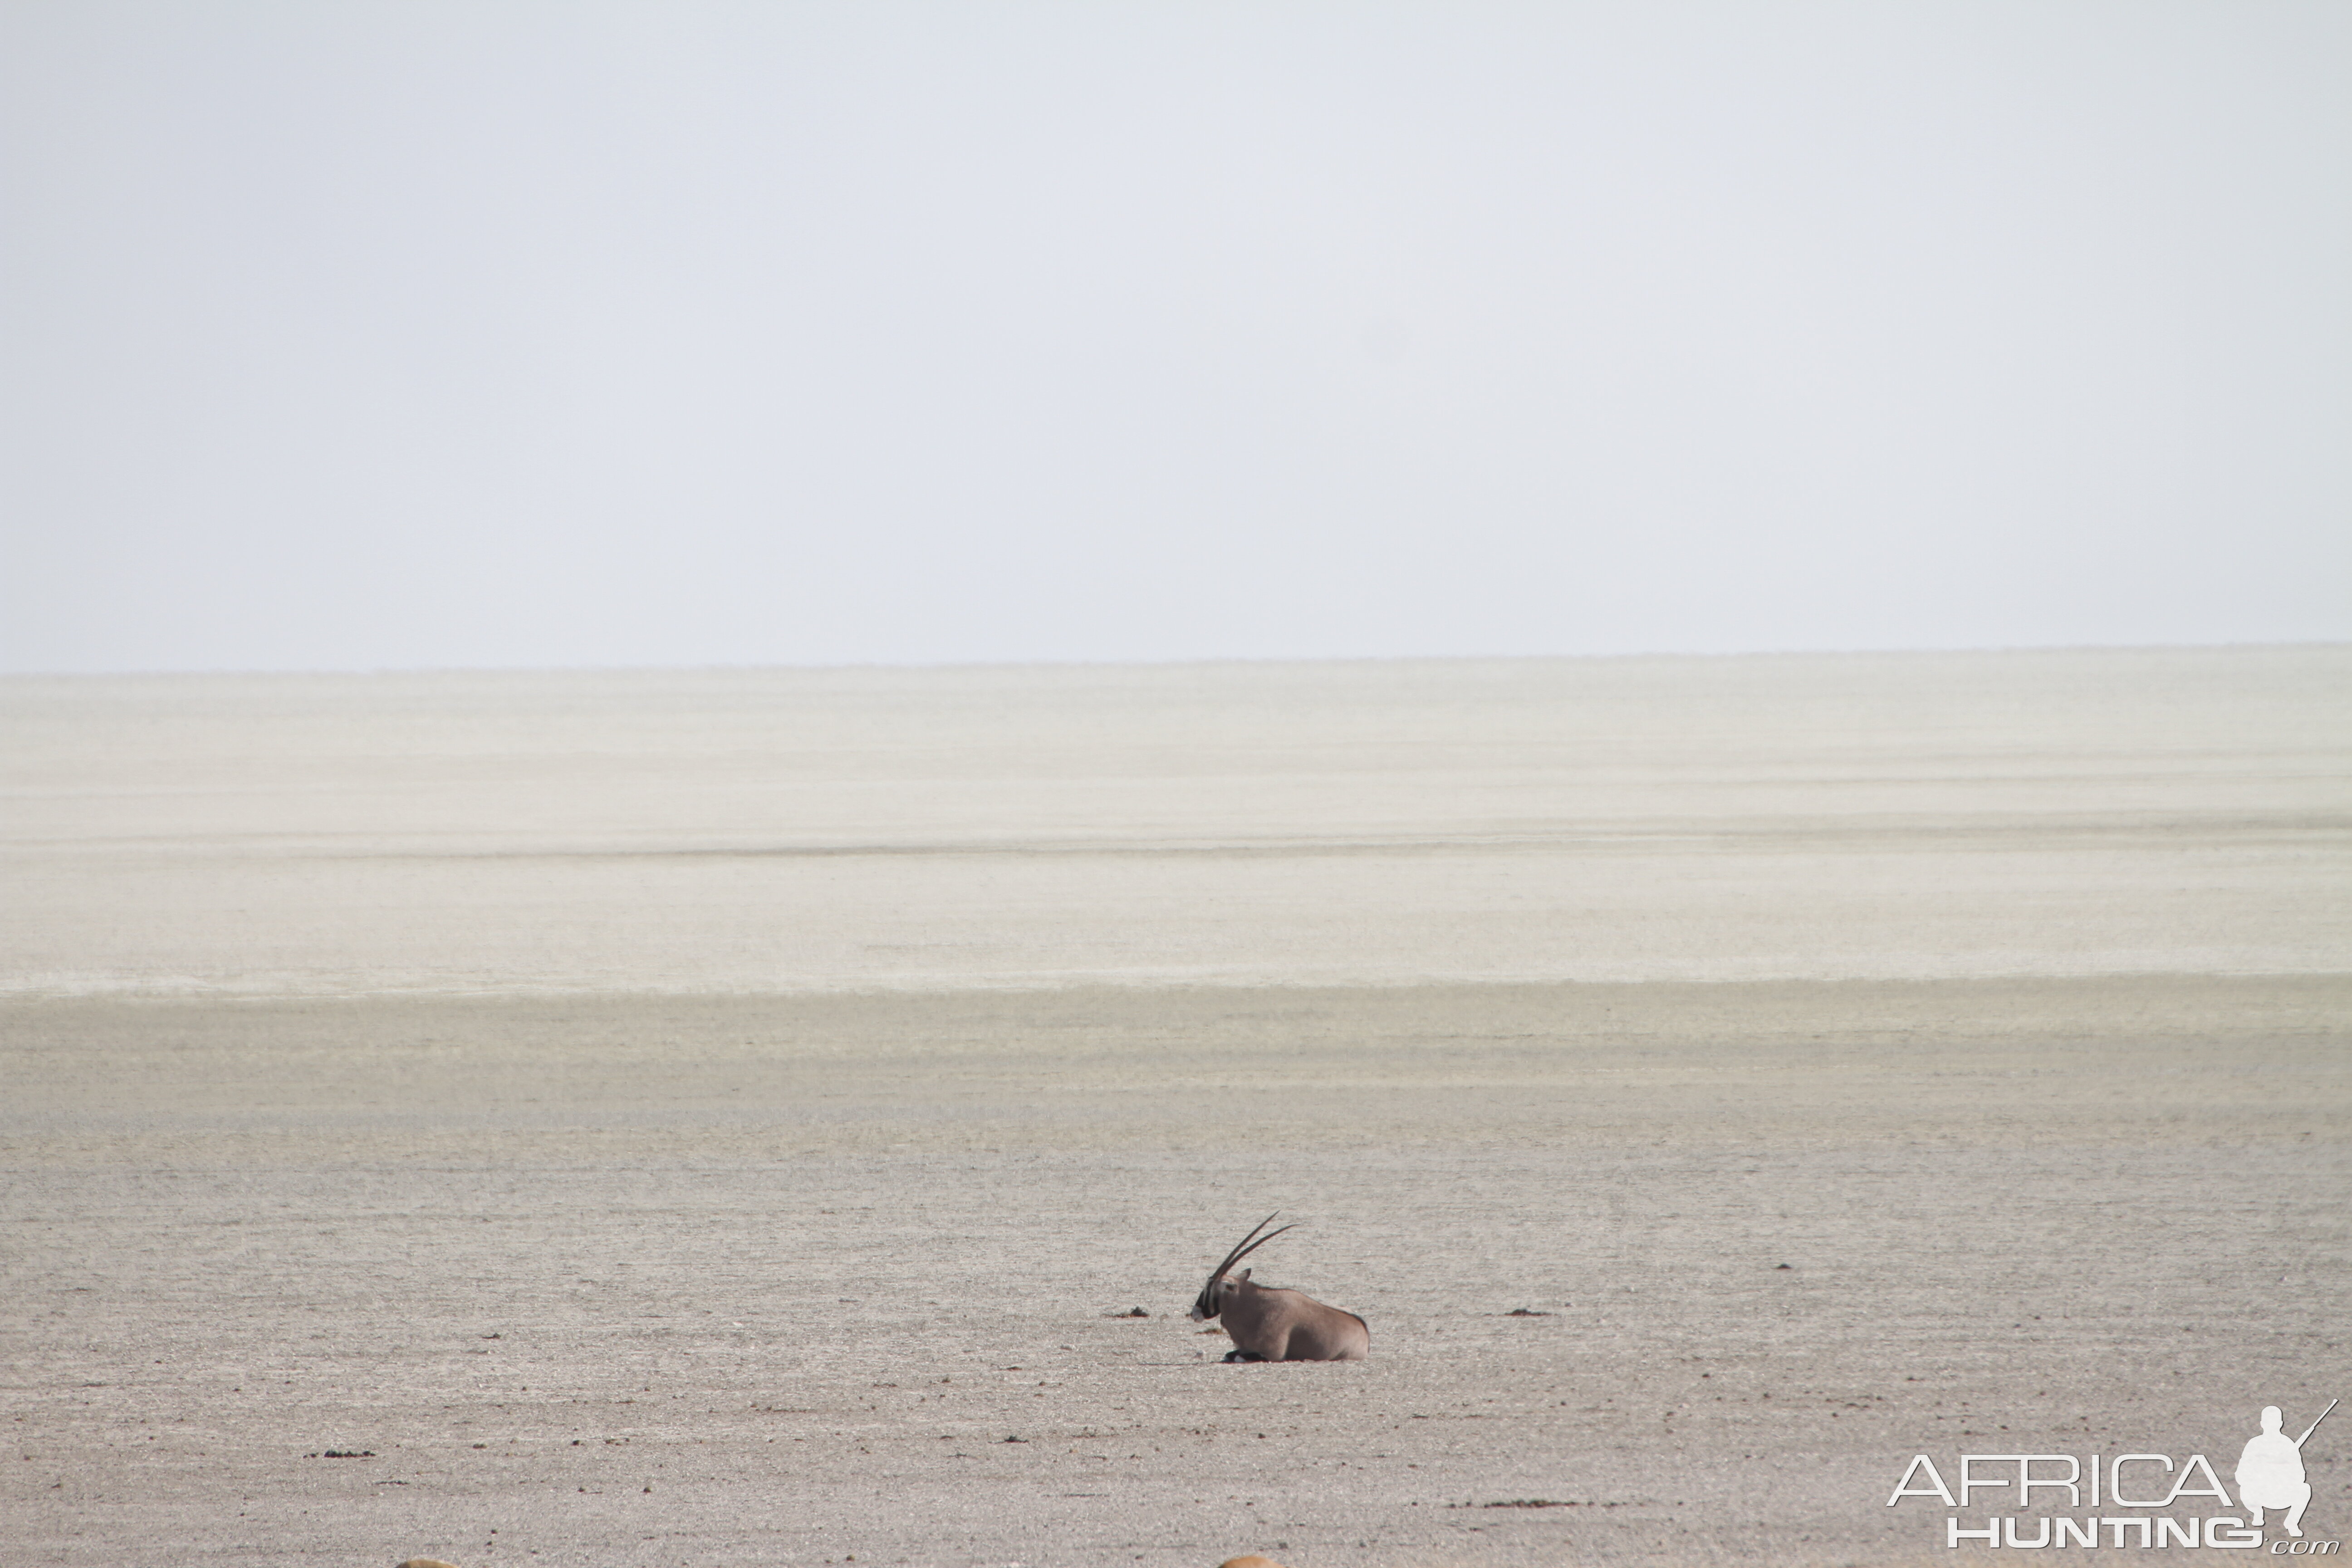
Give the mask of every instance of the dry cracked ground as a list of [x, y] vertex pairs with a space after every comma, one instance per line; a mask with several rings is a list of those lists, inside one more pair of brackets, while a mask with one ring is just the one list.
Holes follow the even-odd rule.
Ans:
[[[1255, 1549], [1296, 1564], [1905, 1561], [1942, 1555], [1940, 1506], [1885, 1502], [1914, 1452], [2235, 1454], [2264, 1403], [2307, 1420], [2345, 1383], [2349, 986], [2340, 980], [2170, 979], [1990, 983], [1060, 992], [940, 997], [19, 1003], [8, 1008], [7, 1562], [549, 1563], [1201, 1564]], [[1257, 1257], [1263, 1275], [1358, 1310], [1374, 1331], [1368, 1363], [1233, 1367], [1184, 1312], [1209, 1264], [1273, 1208], [1300, 1225]], [[2342, 1531], [2352, 1466], [2314, 1440], [2315, 1538]]]
[[[0, 1568], [541, 1563], [591, 1568], [794, 1564], [1202, 1568], [1254, 1550], [1297, 1568], [1433, 1564], [1951, 1562], [1949, 1526], [2059, 1511], [2059, 1496], [1890, 1499], [1917, 1454], [1954, 1475], [1961, 1454], [2205, 1456], [2226, 1484], [2266, 1405], [2298, 1430], [2351, 1384], [2352, 648], [1170, 667], [0, 680]], [[1364, 1363], [1234, 1367], [1183, 1312], [1224, 1248], [1274, 1210], [1295, 1223], [1253, 1266], [1370, 1321]], [[2311, 1438], [2309, 1542], [2352, 1534], [2352, 1412]], [[2199, 1491], [2136, 1517], [2217, 1518]]]

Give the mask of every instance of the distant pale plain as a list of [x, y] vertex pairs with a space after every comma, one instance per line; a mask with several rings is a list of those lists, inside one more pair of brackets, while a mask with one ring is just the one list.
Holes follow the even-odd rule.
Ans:
[[1394, 984], [1423, 981], [1629, 981], [2336, 971], [2352, 951], [2352, 649], [621, 674], [13, 679], [0, 684], [6, 909], [0, 911], [0, 988], [21, 994], [367, 994], [412, 992], [746, 992], [1109, 984]]

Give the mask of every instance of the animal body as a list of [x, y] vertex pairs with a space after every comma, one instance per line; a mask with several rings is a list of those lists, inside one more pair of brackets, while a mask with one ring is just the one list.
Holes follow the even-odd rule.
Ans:
[[1233, 1277], [1234, 1265], [1272, 1238], [1295, 1226], [1286, 1225], [1268, 1233], [1265, 1228], [1277, 1215], [1268, 1215], [1213, 1271], [1189, 1314], [1196, 1322], [1219, 1318], [1236, 1348], [1223, 1359], [1228, 1362], [1360, 1360], [1369, 1355], [1369, 1330], [1362, 1319], [1290, 1289], [1264, 1288], [1252, 1283], [1249, 1268]]

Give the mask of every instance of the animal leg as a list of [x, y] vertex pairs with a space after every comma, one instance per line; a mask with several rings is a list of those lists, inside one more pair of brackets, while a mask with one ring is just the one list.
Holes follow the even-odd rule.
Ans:
[[1263, 1362], [1269, 1358], [1255, 1352], [1237, 1349], [1229, 1352], [1223, 1360], [1224, 1363], [1240, 1363]]

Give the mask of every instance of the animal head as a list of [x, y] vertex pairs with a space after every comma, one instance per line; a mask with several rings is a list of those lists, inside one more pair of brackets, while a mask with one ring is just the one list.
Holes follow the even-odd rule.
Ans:
[[1244, 1268], [1237, 1276], [1226, 1276], [1213, 1279], [1197, 1299], [1189, 1315], [1192, 1321], [1200, 1321], [1219, 1317], [1227, 1300], [1240, 1290], [1242, 1285], [1250, 1280], [1252, 1270]]
[[1260, 1235], [1277, 1214], [1259, 1222], [1210, 1274], [1207, 1283], [1198, 1296], [1190, 1314], [1192, 1321], [1205, 1321], [1218, 1316], [1226, 1299], [1249, 1279], [1250, 1270], [1243, 1270], [1239, 1280], [1227, 1278], [1228, 1271], [1240, 1260], [1259, 1247], [1295, 1226], [1287, 1225]]

